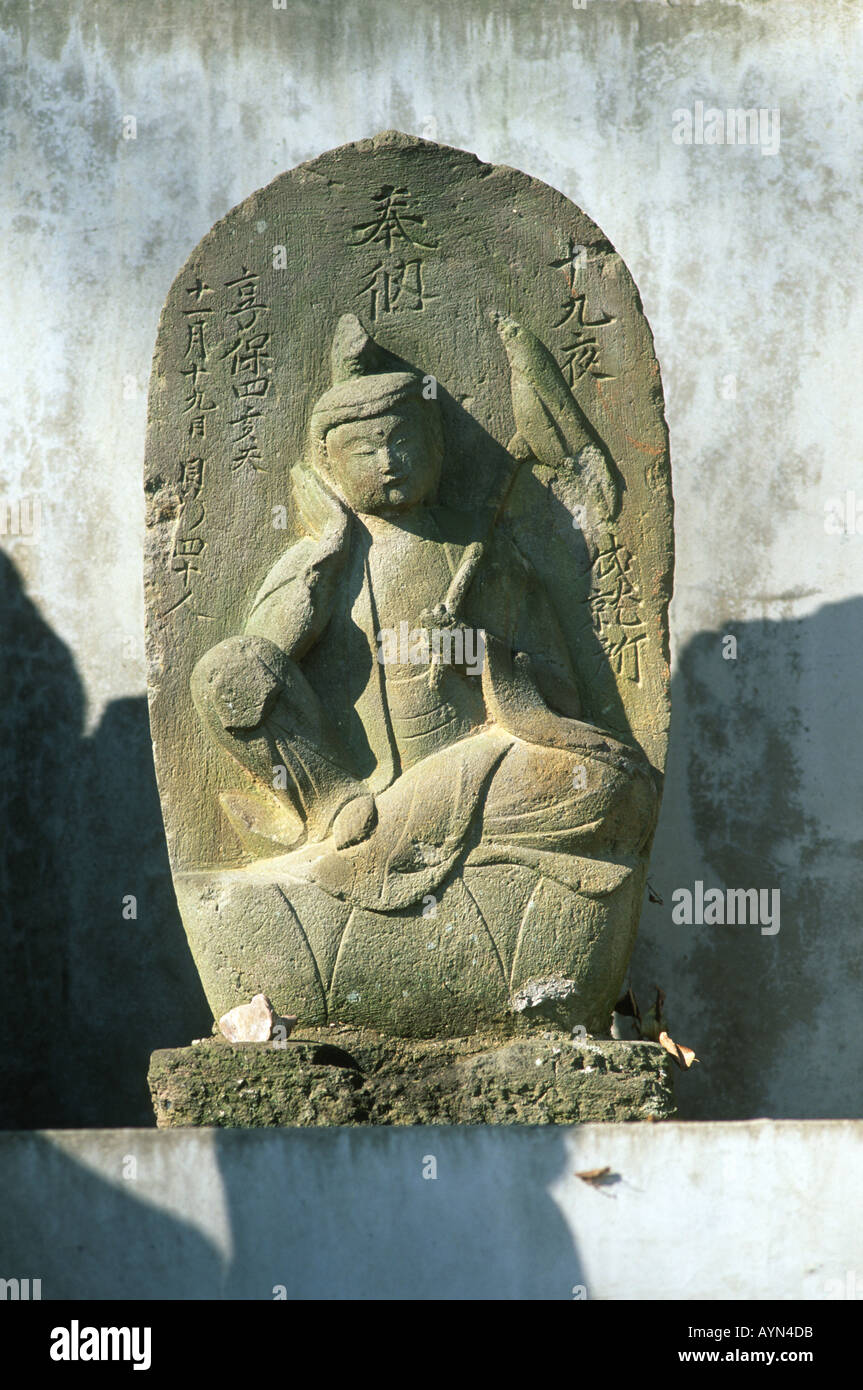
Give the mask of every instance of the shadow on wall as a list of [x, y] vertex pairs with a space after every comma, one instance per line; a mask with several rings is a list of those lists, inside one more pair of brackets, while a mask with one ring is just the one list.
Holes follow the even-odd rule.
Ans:
[[[0, 555], [0, 648], [3, 670], [0, 723], [0, 1024], [0, 1128], [154, 1124], [146, 1082], [149, 1053], [156, 1047], [184, 1044], [210, 1030], [211, 1019], [183, 933], [173, 893], [153, 767], [146, 701], [143, 697], [113, 701], [90, 737], [84, 737], [85, 695], [72, 656], [24, 593], [17, 571], [7, 555]], [[137, 919], [123, 919], [123, 899], [135, 896]]]
[[[670, 1032], [697, 1051], [702, 1065], [677, 1081], [681, 1118], [854, 1117], [862, 1114], [863, 1032], [859, 1026], [863, 947], [859, 906], [863, 876], [863, 707], [860, 676], [863, 645], [863, 599], [823, 607], [803, 619], [730, 623], [725, 630], [699, 633], [680, 653], [672, 689], [673, 728], [664, 804], [651, 867], [651, 881], [665, 905], [645, 903], [632, 972], [636, 996], [649, 1002], [654, 983], [666, 988]], [[707, 888], [779, 889], [780, 927], [773, 936], [756, 925], [676, 925], [672, 919], [672, 894], [700, 879]], [[736, 637], [736, 659], [722, 658], [727, 636]]]
[[17, 1195], [0, 1232], [0, 1269], [4, 1278], [42, 1279], [42, 1299], [422, 1300], [531, 1299], [566, 1301], [590, 1296], [574, 1234], [553, 1193], [563, 1182], [576, 1183], [564, 1133], [519, 1126], [504, 1146], [494, 1127], [345, 1129], [223, 1130], [52, 1135], [0, 1135], [0, 1166], [6, 1187]]
[[[219, 1192], [211, 1190], [210, 1229], [200, 1229], [191, 1221], [155, 1204], [178, 1176], [163, 1165], [160, 1171], [151, 1161], [149, 1183], [140, 1140], [134, 1133], [100, 1135], [91, 1133], [82, 1135], [0, 1134], [0, 1158], [6, 1189], [15, 1199], [8, 1204], [0, 1237], [0, 1267], [3, 1279], [40, 1280], [42, 1300], [198, 1299], [222, 1297], [226, 1256], [221, 1242]], [[177, 1205], [184, 1179], [168, 1195]], [[76, 1155], [79, 1149], [91, 1162], [81, 1162]]]
[[[575, 1236], [552, 1192], [563, 1180], [578, 1185], [564, 1132], [557, 1130], [551, 1143], [541, 1127], [516, 1126], [501, 1143], [500, 1127], [488, 1126], [343, 1128], [334, 1145], [333, 1130], [294, 1130], [288, 1143], [283, 1133], [258, 1134], [250, 1147], [248, 1132], [223, 1130], [213, 1136], [231, 1224], [234, 1256], [225, 1278], [225, 1298], [272, 1297], [271, 1289], [281, 1284], [286, 1300], [571, 1300], [586, 1281]], [[425, 1178], [433, 1159], [436, 1177]]]

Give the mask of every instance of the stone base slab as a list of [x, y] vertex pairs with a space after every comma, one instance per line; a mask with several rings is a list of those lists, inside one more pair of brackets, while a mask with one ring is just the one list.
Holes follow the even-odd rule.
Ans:
[[503, 1040], [475, 1035], [468, 1038], [419, 1041], [384, 1037], [369, 1031], [340, 1026], [303, 1030], [303, 1036], [282, 1043], [231, 1044], [214, 1037], [188, 1047], [153, 1052], [148, 1079], [159, 1128], [190, 1126], [236, 1127], [447, 1124], [556, 1124], [666, 1120], [674, 1115], [671, 1057], [655, 1043], [573, 1038], [554, 1031]]

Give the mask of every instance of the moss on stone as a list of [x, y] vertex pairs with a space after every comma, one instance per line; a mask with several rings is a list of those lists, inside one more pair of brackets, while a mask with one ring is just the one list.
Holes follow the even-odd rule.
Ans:
[[193, 1126], [243, 1127], [360, 1124], [469, 1124], [622, 1122], [671, 1118], [674, 1113], [671, 1058], [654, 1043], [573, 1038], [556, 1030], [508, 1039], [479, 1035], [459, 1039], [405, 1040], [342, 1026], [303, 1030], [303, 1036], [281, 1044], [229, 1044], [215, 1037], [190, 1047], [156, 1051], [151, 1058], [149, 1081], [158, 1127]]

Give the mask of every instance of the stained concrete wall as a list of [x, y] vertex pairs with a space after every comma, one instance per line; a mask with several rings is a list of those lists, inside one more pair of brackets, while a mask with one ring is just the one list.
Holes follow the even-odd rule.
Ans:
[[[516, 166], [564, 191], [599, 223], [633, 271], [656, 336], [673, 446], [679, 554], [673, 616], [674, 720], [668, 782], [651, 879], [664, 904], [647, 903], [632, 972], [637, 995], [665, 988], [672, 1029], [703, 1058], [698, 1073], [680, 1079], [681, 1114], [692, 1117], [859, 1115], [861, 793], [859, 687], [861, 539], [855, 527], [825, 531], [825, 504], [860, 485], [859, 80], [863, 16], [853, 0], [678, 4], [608, 0], [475, 0], [408, 6], [397, 0], [289, 0], [282, 11], [270, 1], [58, 0], [49, 6], [10, 0], [3, 5], [2, 254], [5, 320], [0, 496], [41, 504], [38, 534], [4, 538], [0, 640], [3, 662], [0, 762], [0, 1021], [5, 1122], [27, 1125], [147, 1123], [146, 1055], [202, 1033], [209, 1019], [174, 908], [154, 787], [144, 700], [141, 476], [146, 384], [159, 309], [178, 266], [217, 217], [280, 171], [338, 144], [394, 126]], [[671, 892], [700, 880], [709, 886], [781, 889], [781, 930], [673, 924]], [[780, 110], [780, 149], [674, 143], [675, 111], [709, 105]], [[737, 659], [723, 660], [724, 636], [737, 637]], [[122, 917], [127, 895], [137, 898], [137, 918]]]
[[[863, 1123], [761, 1122], [642, 1126], [403, 1128], [256, 1131], [97, 1131], [0, 1135], [0, 1185], [9, 1194], [0, 1240], [0, 1271], [5, 1279], [40, 1279], [42, 1299], [128, 1299], [479, 1300], [843, 1300], [863, 1297], [859, 1236], [847, 1214], [857, 1205], [863, 1171]], [[608, 1167], [602, 1185], [587, 1183], [577, 1173]], [[807, 1323], [797, 1312], [787, 1325]]]

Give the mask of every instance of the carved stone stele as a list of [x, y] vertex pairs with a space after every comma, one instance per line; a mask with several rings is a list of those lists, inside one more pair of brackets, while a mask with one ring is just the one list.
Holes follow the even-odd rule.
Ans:
[[390, 132], [329, 153], [280, 177], [230, 212], [199, 244], [173, 285], [162, 313], [152, 375], [146, 467], [149, 695], [155, 757], [175, 887], [189, 942], [215, 1017], [263, 992], [279, 1014], [421, 1040], [513, 1031], [524, 1020], [606, 1034], [634, 942], [659, 801], [668, 725], [667, 607], [672, 579], [672, 499], [660, 375], [636, 288], [621, 259], [590, 219], [558, 192], [510, 168], [485, 166], [470, 154]]

